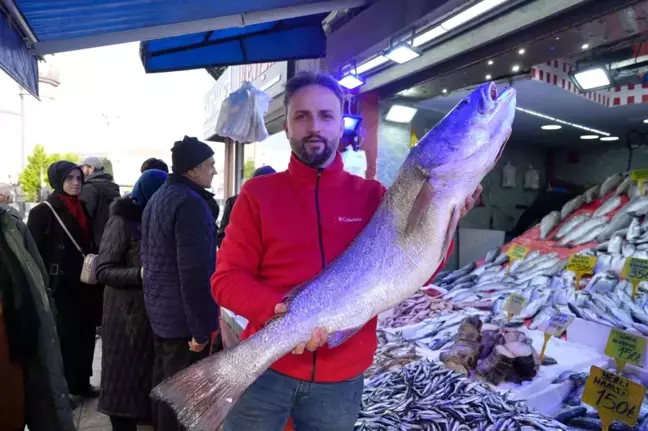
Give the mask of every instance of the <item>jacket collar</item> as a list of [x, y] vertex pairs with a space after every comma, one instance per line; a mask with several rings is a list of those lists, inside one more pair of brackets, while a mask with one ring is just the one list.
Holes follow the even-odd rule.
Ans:
[[182, 175], [173, 174], [169, 174], [166, 181], [172, 184], [183, 184], [187, 186], [193, 190], [197, 193], [206, 201], [213, 199], [215, 195], [208, 191], [189, 179]]
[[345, 174], [341, 153], [338, 151], [332, 163], [327, 168], [314, 168], [307, 165], [297, 158], [296, 154], [292, 153], [288, 168], [288, 171], [291, 176], [301, 182], [314, 186], [317, 180], [318, 175], [321, 171], [320, 184], [322, 186], [339, 184], [344, 178]]

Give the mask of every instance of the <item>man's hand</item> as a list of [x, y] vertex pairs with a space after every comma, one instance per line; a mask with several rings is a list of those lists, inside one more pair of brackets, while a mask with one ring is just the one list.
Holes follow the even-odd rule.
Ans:
[[[327, 331], [322, 328], [317, 328], [313, 330], [310, 340], [308, 342], [300, 344], [293, 349], [293, 354], [300, 355], [306, 350], [313, 352], [327, 343], [328, 335]], [[276, 305], [274, 310], [276, 315], [280, 315], [284, 314], [288, 312], [288, 308], [285, 304], [281, 303]]]
[[190, 351], [198, 353], [202, 351], [206, 346], [209, 343], [207, 342], [201, 344], [197, 342], [195, 338], [192, 338], [192, 340], [188, 342], [189, 348]]
[[463, 217], [474, 207], [475, 203], [481, 194], [483, 190], [481, 184], [479, 185], [478, 185], [472, 196], [466, 199], [464, 207], [462, 208], [460, 213], [461, 217]]

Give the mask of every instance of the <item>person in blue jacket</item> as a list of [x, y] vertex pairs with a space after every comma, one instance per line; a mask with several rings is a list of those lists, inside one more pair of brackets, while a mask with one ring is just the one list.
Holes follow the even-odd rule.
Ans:
[[[215, 174], [213, 151], [208, 145], [192, 137], [185, 136], [183, 140], [175, 143], [172, 149], [172, 171], [165, 183], [151, 198], [143, 213], [141, 253], [143, 269], [143, 288], [145, 305], [154, 336], [154, 358], [153, 386], [209, 354], [206, 347], [214, 330], [218, 328], [218, 307], [211, 295], [210, 278], [215, 269], [216, 254], [215, 225], [209, 201], [213, 199], [213, 194], [207, 191]], [[181, 430], [171, 408], [165, 404], [156, 402], [153, 407], [153, 419], [156, 424], [156, 431]]]

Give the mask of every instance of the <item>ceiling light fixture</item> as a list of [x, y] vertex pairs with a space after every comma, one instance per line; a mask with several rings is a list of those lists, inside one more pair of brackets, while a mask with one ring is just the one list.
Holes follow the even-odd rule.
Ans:
[[580, 136], [580, 139], [585, 140], [594, 140], [599, 139], [599, 136], [597, 135], [584, 135]]
[[386, 57], [397, 63], [402, 64], [407, 62], [421, 55], [420, 52], [407, 43], [401, 43], [389, 49], [384, 55]]
[[389, 61], [390, 60], [382, 55], [380, 55], [360, 65], [356, 68], [356, 72], [359, 74], [367, 72]]
[[493, 77], [489, 74], [488, 73], [485, 77], [486, 80], [491, 80], [492, 78]]
[[442, 89], [442, 93], [446, 94], [447, 93], [447, 89], [443, 88], [445, 89]]
[[488, 65], [493, 65], [494, 64], [493, 60], [489, 60], [488, 63]]
[[597, 66], [591, 68], [573, 71], [568, 74], [570, 78], [581, 91], [591, 91], [608, 88], [612, 85], [612, 80], [606, 67], [602, 66]]
[[506, 2], [508, 0], [484, 0], [463, 11], [442, 23], [441, 26], [446, 30], [451, 30], [458, 27], [463, 24], [468, 22], [497, 6]]
[[519, 65], [515, 65], [512, 67], [512, 71], [514, 72], [518, 72], [520, 70], [520, 66]]
[[591, 128], [581, 125], [574, 123], [572, 123], [559, 119], [534, 111], [524, 108], [518, 106], [516, 109], [527, 114], [550, 121], [553, 123], [557, 123], [568, 126], [576, 128], [587, 132], [599, 134], [603, 136], [610, 136], [610, 133]]
[[589, 48], [589, 44], [585, 43], [587, 44], [584, 44], [581, 46], [582, 50], [585, 50]]
[[417, 112], [418, 109], [407, 106], [399, 105], [392, 105], [385, 118], [388, 121], [402, 123], [409, 123]]
[[615, 141], [619, 140], [619, 137], [613, 136], [609, 136], [605, 137], [605, 136], [600, 138], [601, 141]]
[[648, 119], [644, 119], [646, 120], [643, 120], [643, 124], [644, 123], [648, 124]]
[[348, 73], [344, 76], [337, 82], [344, 87], [351, 90], [356, 88], [364, 84], [365, 82], [362, 77], [352, 73]]
[[443, 28], [444, 27], [438, 26], [424, 32], [413, 39], [413, 46], [416, 47], [420, 46], [442, 35], [448, 31]]
[[519, 50], [518, 53], [519, 55], [523, 55], [525, 52], [525, 48], [524, 50], [523, 48]]
[[562, 126], [555, 124], [551, 124], [549, 125], [545, 125], [541, 126], [541, 129], [546, 130], [558, 130], [562, 128]]

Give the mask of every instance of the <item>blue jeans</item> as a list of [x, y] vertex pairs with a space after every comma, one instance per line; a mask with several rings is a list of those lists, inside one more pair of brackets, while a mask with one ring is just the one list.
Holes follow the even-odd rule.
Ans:
[[350, 380], [336, 383], [312, 383], [294, 379], [269, 370], [263, 374], [247, 389], [226, 418], [223, 425], [224, 431], [282, 431], [290, 416], [297, 431], [352, 431], [359, 412], [365, 377], [361, 376]]

